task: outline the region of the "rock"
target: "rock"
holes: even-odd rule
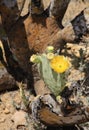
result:
[[[3,0],[2,3],[4,4],[8,7],[14,7],[16,4],[16,0],[12,0],[6,1],[8,0]]]
[[[15,79],[8,73],[5,67],[1,64],[0,65],[0,91],[8,90],[9,88],[9,90],[15,88],[17,88],[16,85]]]
[[[50,5],[51,0],[42,0],[43,6],[44,6],[44,10],[46,10]]]
[[[32,6],[31,1],[25,0],[25,2],[23,6],[23,8],[21,13],[21,16],[25,16],[29,12],[32,13],[32,10],[30,9],[31,7]],[[41,0],[41,2],[42,4],[41,4],[41,7],[43,8],[43,10],[41,10],[42,12],[47,9],[49,6],[50,5],[50,0]],[[18,3],[18,8],[19,8],[19,10],[21,10],[22,4],[24,1],[22,2],[22,0],[19,1],[19,0],[17,0],[17,3]],[[31,12],[30,11],[31,10]],[[37,10],[36,11],[37,11]],[[36,13],[37,13],[37,12]]]
[[[81,11],[88,7],[89,7],[89,1],[88,0],[82,1],[84,0],[71,0],[68,6],[67,10],[63,19],[63,24],[64,26],[69,22],[75,18]]]
[[[26,121],[26,116],[27,116],[26,112],[19,110],[21,111],[16,111],[14,115],[13,115],[11,120],[15,123],[15,126],[16,128],[20,126],[26,126],[27,122]]]
[[[85,55],[88,56],[89,53],[89,46],[87,45],[87,47],[86,47],[86,44],[85,45],[79,45],[79,44],[78,45],[76,44],[75,45],[71,43],[67,43],[67,49],[69,49],[68,52],[69,54],[72,54],[75,55],[77,58],[80,58],[80,50],[82,50]],[[69,48],[70,48],[70,49]]]
[[[0,71],[1,72],[2,72],[2,77],[0,77],[0,91],[8,90],[9,88],[9,90],[12,89],[18,88],[16,87],[16,83],[13,77],[8,73],[7,72],[3,74],[4,70],[3,71]],[[1,73],[0,74],[1,76]]]
[[[5,114],[9,114],[10,113],[9,109],[5,108],[4,112]]]
[[[5,118],[4,117],[0,117],[0,123],[1,123],[5,122]]]
[[[36,94],[39,95],[43,95],[48,93],[52,93],[50,91],[46,86],[43,80],[38,80],[35,84],[34,86]]]
[[[30,1],[26,0],[25,1],[25,2],[22,10],[20,15],[23,17],[24,16],[28,13],[30,9],[29,10]],[[17,0],[18,4],[19,10],[21,10],[22,4],[24,1],[22,3],[22,0],[20,2],[18,1]],[[20,3],[21,3],[21,4],[20,5]],[[20,6],[20,7],[19,8],[19,6]]]

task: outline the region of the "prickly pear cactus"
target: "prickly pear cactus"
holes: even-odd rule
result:
[[[60,93],[63,89],[65,85],[65,74],[63,73],[61,74],[57,73],[51,69],[53,68],[50,67],[50,63],[46,56],[47,55],[43,55],[40,57],[40,61],[41,61],[38,65],[38,67],[40,74],[43,79],[45,83],[55,96],[59,95]]]

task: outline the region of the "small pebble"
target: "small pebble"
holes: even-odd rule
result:
[[[5,118],[0,118],[0,123],[1,123],[5,122]]]
[[[4,111],[5,114],[9,114],[10,112],[6,107]]]

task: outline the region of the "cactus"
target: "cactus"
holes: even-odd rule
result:
[[[42,78],[47,86],[55,96],[61,95],[60,94],[63,90],[65,88],[66,82],[66,74],[65,74],[67,69],[70,67],[70,63],[67,58],[63,56],[59,56],[56,52],[56,54],[53,53],[54,49],[51,47],[48,47],[46,50],[46,52],[42,54],[34,55],[30,58],[30,61],[37,64],[39,73],[40,73],[41,78]],[[51,50],[49,49],[51,48]]]
[[[66,82],[65,78],[65,74],[63,72],[62,74],[58,73],[57,73],[51,69],[53,68],[50,67],[50,63],[46,56],[47,55],[41,55],[40,57],[40,61],[42,61],[38,64],[38,68],[40,75],[43,79],[45,83],[55,96],[58,96],[63,89],[65,85],[65,80]]]

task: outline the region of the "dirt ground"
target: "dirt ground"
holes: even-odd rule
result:
[[[18,92],[19,91],[15,91],[11,92],[5,92],[0,95],[0,129],[3,130],[14,130],[15,128],[15,126],[12,120],[12,117],[13,115],[16,111],[14,104],[14,101],[18,103],[19,105],[20,103],[20,98]]]

